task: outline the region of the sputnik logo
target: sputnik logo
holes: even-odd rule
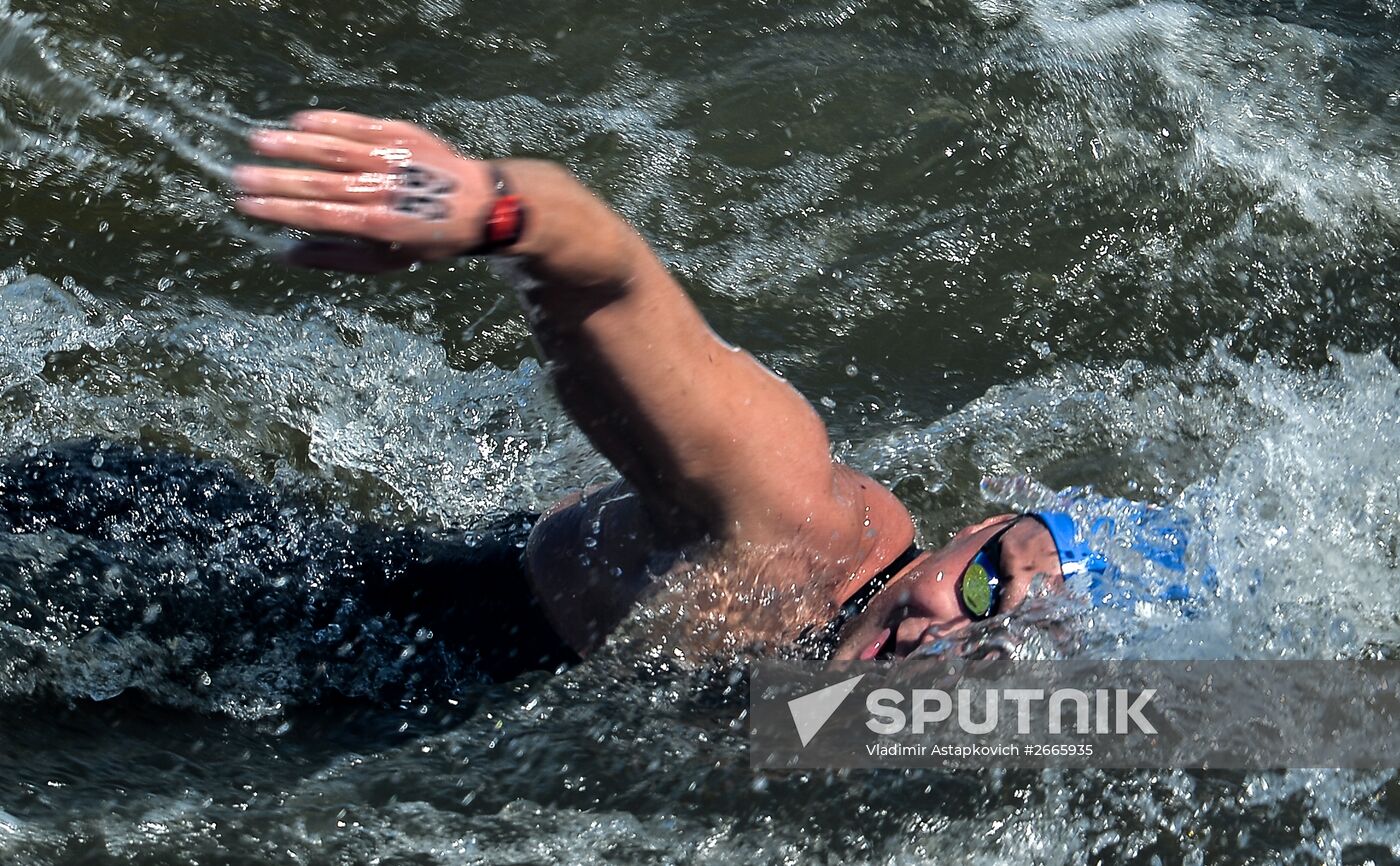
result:
[[[805,748],[858,685],[865,675],[857,676],[799,697],[788,702],[789,709],[802,746]]]

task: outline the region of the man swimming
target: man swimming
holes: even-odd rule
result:
[[[497,256],[510,267],[553,385],[566,411],[622,476],[619,481],[560,501],[535,526],[527,550],[528,579],[555,630],[580,654],[596,649],[655,581],[688,558],[734,575],[759,595],[777,599],[777,626],[766,640],[819,642],[837,659],[897,657],[1019,605],[1037,574],[1058,582],[1069,574],[1102,570],[1073,517],[1059,512],[1001,515],[965,528],[940,550],[919,550],[910,512],[881,484],[832,459],[827,432],[816,411],[798,392],[748,354],[723,342],[637,232],[561,167],[537,160],[472,160],[418,126],[339,112],[313,111],[295,115],[288,130],[258,130],[250,139],[256,154],[310,168],[241,165],[235,170],[239,210],[249,216],[340,239],[302,243],[292,257],[304,266],[368,272],[471,255]],[[800,551],[747,567],[762,550]]]

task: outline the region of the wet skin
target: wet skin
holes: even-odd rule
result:
[[[481,248],[501,176],[528,212],[523,231],[507,248],[526,316],[562,407],[623,478],[607,494],[565,501],[540,520],[528,547],[530,581],[554,628],[582,655],[597,648],[649,583],[651,554],[702,546],[744,575],[735,590],[801,594],[772,640],[792,639],[821,614],[829,616],[904,549],[915,535],[912,517],[892,492],[865,475],[831,460],[831,443],[820,414],[787,382],[712,331],[688,295],[636,231],[560,166],[528,160],[479,161],[413,124],[340,112],[310,111],[293,116],[290,129],[255,131],[250,144],[259,156],[305,164],[300,168],[242,165],[234,171],[238,209],[246,215],[322,236],[295,249],[290,260],[309,267],[370,272],[447,259]],[[892,580],[851,627],[839,651],[845,659],[908,651],[971,622],[957,595],[958,578],[978,549],[1015,516],[1002,516],[962,531],[943,549],[923,555]],[[1001,611],[1019,604],[1034,574],[1059,572],[1050,535],[1034,520],[1021,520],[1003,538]],[[744,572],[745,556],[752,550],[801,550],[803,565]]]
[[[1058,557],[1052,537],[1038,520],[1003,514],[959,531],[950,543],[938,550],[923,553],[890,581],[846,630],[835,657],[839,660],[903,657],[921,646],[964,629],[973,621],[959,598],[958,580],[979,549],[1010,524],[1015,523],[1002,537],[1000,566],[1003,577],[999,599],[992,614],[1013,610],[1026,596],[1031,580],[1038,574],[1061,575]]]

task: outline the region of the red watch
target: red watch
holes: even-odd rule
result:
[[[520,240],[525,228],[525,212],[521,199],[512,193],[504,175],[496,164],[490,163],[493,187],[496,194],[484,222],[482,243],[468,253],[478,255],[488,254],[512,246]]]

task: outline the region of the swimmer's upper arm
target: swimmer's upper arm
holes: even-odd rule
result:
[[[253,149],[265,156],[308,163],[317,171],[242,167],[237,174],[242,212],[300,229],[344,235],[374,242],[319,253],[303,263],[336,268],[363,269],[454,257],[465,249],[489,249],[512,257],[528,279],[521,291],[536,335],[564,404],[576,422],[640,493],[653,526],[676,543],[708,536],[721,542],[792,543],[842,564],[870,545],[865,523],[868,485],[833,465],[824,424],[804,397],[749,355],[727,345],[712,332],[690,299],[636,232],[557,164],[509,159],[490,166],[459,155],[450,145],[413,125],[336,112],[311,112],[296,116],[293,131],[256,134]],[[408,185],[410,168],[434,178],[433,207],[424,209]],[[909,519],[892,506],[895,524]],[[872,529],[886,519],[872,514]]]
[[[572,417],[645,499],[659,526],[669,526],[676,535],[705,535],[723,541],[769,544],[798,543],[816,553],[847,559],[870,547],[865,532],[866,487],[879,485],[836,467],[823,421],[804,396],[747,353],[728,345],[713,332],[686,293],[631,227],[593,197],[554,192],[555,200],[572,202],[573,210],[554,212],[535,238],[528,231],[520,246],[533,284],[521,291],[559,395]],[[528,203],[535,187],[576,183],[560,170],[535,163],[506,163],[508,173]],[[587,270],[564,266],[579,245],[595,254]],[[560,250],[550,250],[549,237],[559,238]]]

